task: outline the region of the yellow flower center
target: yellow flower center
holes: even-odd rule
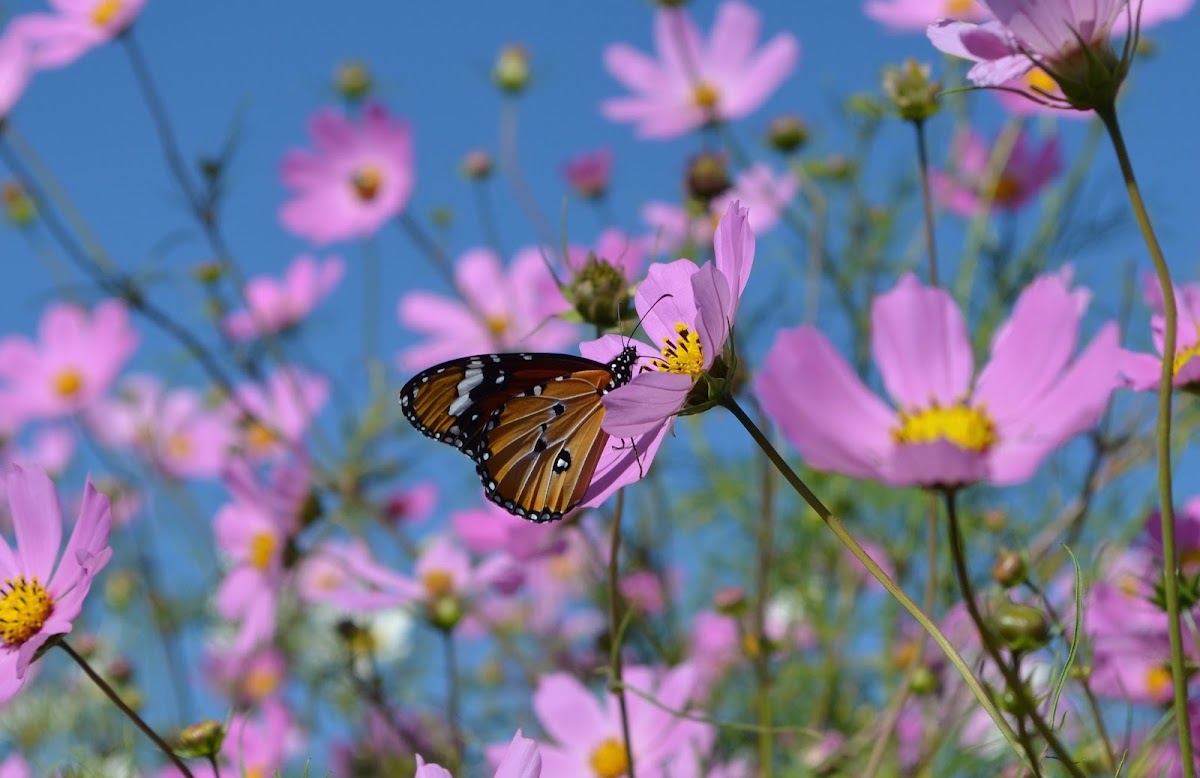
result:
[[[0,628],[0,637],[8,646],[19,646],[39,631],[53,610],[53,602],[49,594],[36,577],[28,581],[23,575],[13,579],[6,579],[0,586]]]
[[[945,4],[945,15],[948,17],[960,17],[969,15],[974,9],[974,0],[948,0]]]
[[[684,374],[698,375],[703,370],[703,351],[698,334],[690,331],[686,325],[680,322],[674,325],[678,338],[663,337],[664,344],[661,351],[664,358],[651,360],[653,367],[660,371]]]
[[[425,572],[422,576],[422,581],[430,598],[435,598],[447,596],[453,594],[454,590],[454,577],[450,572],[439,569],[434,569]]]
[[[700,81],[693,87],[693,100],[696,106],[706,111],[711,111],[717,107],[720,99],[720,94],[716,86],[708,82]]]
[[[245,767],[242,775],[246,778],[266,778],[266,771],[261,767],[253,766],[255,767]]]
[[[510,321],[508,317],[503,314],[488,315],[484,319],[485,326],[489,332],[494,337],[499,337],[507,333],[510,327]]]
[[[186,458],[192,454],[194,448],[190,437],[182,433],[175,433],[168,438],[167,445],[167,450],[170,455],[179,458]]]
[[[383,181],[382,173],[375,165],[368,165],[355,172],[351,182],[356,194],[362,201],[370,201],[377,195]]]
[[[256,700],[264,699],[270,696],[280,687],[281,675],[276,668],[260,665],[249,671],[243,680],[243,688],[246,696]]]
[[[70,399],[76,397],[81,391],[84,384],[84,380],[82,374],[77,370],[73,368],[65,368],[56,374],[53,380],[53,386],[58,395],[65,399]]]
[[[619,778],[628,774],[628,762],[624,744],[616,738],[609,738],[600,743],[591,754],[590,763],[596,778]]]
[[[916,657],[917,651],[918,641],[914,640],[907,640],[898,645],[893,653],[893,661],[896,667],[901,668],[907,668],[913,661]]]
[[[1030,88],[1044,92],[1054,94],[1058,92],[1058,85],[1054,80],[1046,71],[1039,67],[1035,67],[1027,73],[1024,77],[1026,83]]]
[[[1186,365],[1194,358],[1200,357],[1200,332],[1198,332],[1198,338],[1196,343],[1177,351],[1173,364],[1173,375],[1178,376],[1182,369]]]
[[[994,423],[982,409],[967,407],[961,403],[945,408],[936,406],[911,413],[898,411],[899,426],[892,430],[892,437],[898,443],[910,444],[929,443],[946,440],[965,450],[982,454],[998,440]]]
[[[1154,696],[1161,696],[1172,686],[1172,675],[1168,668],[1159,666],[1150,668],[1146,674],[1146,686],[1149,693]]]
[[[269,565],[276,549],[276,539],[271,533],[263,531],[256,534],[251,538],[248,558],[251,565],[264,572]]]
[[[272,448],[277,441],[277,437],[274,432],[259,422],[255,421],[249,423],[245,431],[246,441],[247,447],[253,451],[259,452],[263,452]]]
[[[1131,574],[1125,574],[1120,577],[1116,584],[1117,588],[1127,597],[1132,597],[1136,596],[1140,583],[1139,579],[1135,576]]]
[[[91,14],[91,21],[97,26],[102,27],[109,23],[117,14],[121,8],[121,4],[120,0],[100,0],[93,8]]]
[[[996,183],[992,193],[992,199],[997,203],[1003,204],[1012,201],[1020,191],[1020,182],[1009,176],[1001,176]]]
[[[561,581],[568,581],[576,578],[576,566],[570,554],[565,553],[556,555],[549,559],[548,564],[549,571],[554,578]]]

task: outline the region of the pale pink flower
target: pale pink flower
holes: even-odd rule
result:
[[[253,707],[277,695],[280,691],[287,677],[287,660],[282,652],[272,646],[261,646],[247,653],[239,653],[230,646],[210,646],[205,654],[203,665],[205,674],[212,685],[238,707]]]
[[[867,0],[864,6],[865,14],[895,32],[924,32],[929,25],[942,18],[949,18],[967,21],[981,21],[989,15],[975,0]]]
[[[6,614],[0,629],[0,702],[10,699],[22,688],[31,661],[48,640],[57,635],[70,633],[96,574],[105,567],[113,552],[108,545],[111,520],[108,499],[87,482],[78,518],[60,558],[63,523],[58,496],[50,479],[41,471],[10,465],[6,473],[6,488],[16,536],[16,549],[0,537],[0,607]]]
[[[714,225],[736,201],[746,210],[749,227],[755,236],[761,236],[776,226],[783,212],[787,209],[798,190],[798,182],[790,171],[775,173],[767,164],[755,163],[737,175],[732,189],[713,199],[710,209]]]
[[[265,275],[252,278],[245,284],[244,293],[249,309],[233,311],[223,321],[224,330],[236,340],[246,341],[268,334],[287,331],[301,323],[312,311],[338,284],[344,274],[344,264],[340,258],[332,256],[321,262],[306,254],[302,254],[294,260],[281,280]]]
[[[664,201],[649,201],[641,208],[641,217],[651,231],[647,241],[656,253],[666,253],[675,254],[687,252],[711,245],[716,225],[711,213],[707,210],[687,207]]]
[[[423,481],[408,487],[399,488],[390,493],[384,504],[385,517],[392,523],[417,523],[427,518],[436,506],[438,498],[438,488],[433,482]]]
[[[685,10],[660,8],[655,15],[654,36],[659,62],[623,43],[612,44],[605,50],[605,63],[610,73],[636,95],[606,100],[602,107],[604,115],[612,121],[636,123],[640,138],[673,138],[715,121],[727,121],[744,117],[759,107],[795,68],[800,48],[793,35],[780,32],[756,53],[760,30],[760,16],[752,7],[739,1],[722,2],[708,40],[702,43],[696,26]]]
[[[87,52],[114,39],[130,26],[142,10],[146,0],[48,0],[56,14],[34,13],[17,16],[10,24],[7,34],[21,40],[30,50],[35,65],[40,68],[58,68],[71,64]]]
[[[424,342],[407,348],[398,355],[398,363],[403,370],[418,370],[448,359],[483,353],[518,351],[558,351],[575,338],[576,327],[555,317],[567,308],[539,248],[528,248],[518,251],[510,267],[506,268],[491,249],[479,248],[467,251],[455,262],[454,274],[460,300],[425,291],[408,292],[401,297],[397,311],[401,325],[428,337]]]
[[[32,774],[27,763],[21,755],[17,753],[13,753],[6,758],[0,765],[0,778],[32,778]]]
[[[308,126],[317,149],[293,149],[284,156],[280,177],[295,196],[280,207],[279,217],[286,229],[319,245],[372,235],[387,221],[404,211],[414,186],[413,154],[411,131],[407,122],[393,119],[382,105],[370,102],[363,107],[361,122],[357,124],[333,109],[318,111]]]
[[[949,171],[933,170],[930,175],[934,195],[952,212],[965,217],[976,216],[986,204],[994,210],[1015,210],[1026,204],[1050,184],[1064,168],[1057,138],[1051,137],[1039,148],[1033,148],[1028,135],[1023,129],[1019,134],[990,193],[984,191],[992,151],[982,137],[966,128],[956,137],[953,148],[953,169]]]
[[[648,570],[641,570],[624,576],[619,582],[619,588],[621,595],[630,606],[645,614],[652,616],[661,615],[664,609],[667,594],[662,583],[656,574]]]
[[[137,333],[130,328],[125,306],[120,301],[110,300],[98,305],[90,312],[71,304],[55,303],[48,308],[41,319],[37,344],[21,336],[9,336],[0,340],[0,379],[6,385],[0,390],[9,393],[21,408],[32,417],[51,417],[67,415],[82,410],[102,396],[135,350],[139,339]]]
[[[542,778],[542,762],[537,742],[523,736],[522,731],[518,729],[500,761],[493,778]],[[414,778],[453,778],[451,773],[438,765],[428,763],[418,754],[416,758],[417,768]]]
[[[237,388],[238,402],[230,404],[234,410],[251,412],[254,418],[245,423],[241,449],[246,455],[256,459],[270,458],[297,446],[328,398],[329,383],[323,376],[312,374],[298,367],[292,366],[274,370],[262,385],[246,384]]]
[[[597,150],[579,154],[566,162],[562,168],[563,177],[574,192],[581,197],[592,200],[602,198],[607,192],[611,177],[614,154],[611,149],[604,148]]]
[[[7,117],[27,87],[33,72],[33,65],[28,45],[8,32],[0,37],[0,117]]]
[[[1200,383],[1200,284],[1184,284],[1174,288],[1178,319],[1175,353],[1173,363],[1173,384],[1178,388]],[[1158,354],[1152,354],[1128,351],[1123,352],[1121,370],[1128,385],[1139,391],[1157,390],[1161,378],[1163,345],[1165,332],[1165,318],[1158,284],[1154,282],[1151,305],[1155,312],[1151,318],[1152,338]]]

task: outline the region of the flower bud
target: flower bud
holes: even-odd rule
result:
[[[218,260],[210,260],[198,264],[193,270],[193,277],[202,283],[207,284],[213,284],[220,280],[224,274],[225,270],[224,264]]]
[[[1027,568],[1023,557],[1016,552],[1006,549],[999,552],[992,568],[992,577],[999,585],[1010,588],[1020,585],[1026,580]]]
[[[9,180],[0,185],[0,195],[3,199],[7,217],[12,224],[19,227],[27,226],[36,218],[37,212],[33,201],[21,185],[14,180]]]
[[[783,115],[775,118],[769,123],[767,130],[767,142],[769,146],[780,153],[787,154],[798,150],[808,143],[810,133],[807,125],[800,117],[793,115]]]
[[[910,57],[900,66],[885,66],[883,76],[883,93],[897,114],[906,121],[921,122],[935,115],[940,109],[939,93],[941,89],[940,82],[930,80],[931,67]]]
[[[584,322],[595,325],[601,329],[610,329],[622,321],[632,320],[635,315],[630,306],[631,291],[627,280],[620,270],[594,254],[589,255],[584,265],[571,280],[566,291],[568,299],[572,301],[575,309]]]
[[[834,154],[822,159],[812,159],[804,161],[804,168],[808,175],[814,178],[821,178],[837,182],[849,181],[855,176],[859,168],[855,161],[841,154]]]
[[[1045,645],[1050,635],[1050,627],[1044,615],[1040,609],[1029,605],[1006,602],[998,607],[990,616],[991,626],[1009,649],[1015,652],[1035,650]]]
[[[1007,513],[1002,509],[988,509],[983,513],[982,522],[984,527],[993,532],[999,532],[1005,529],[1007,525]]]
[[[449,631],[453,629],[465,614],[463,604],[458,597],[452,595],[435,598],[427,607],[427,617],[433,626],[444,631]]]
[[[740,615],[746,611],[747,600],[745,590],[738,586],[728,586],[718,589],[713,598],[714,608],[720,613],[732,616]]]
[[[132,680],[134,673],[134,668],[129,659],[123,656],[117,656],[111,660],[106,671],[109,680],[114,683],[122,685],[126,684]]]
[[[662,8],[671,9],[682,8],[690,1],[688,0],[654,0],[654,4]]]
[[[187,758],[208,758],[216,756],[221,750],[225,736],[225,727],[220,723],[213,720],[204,720],[184,728],[179,735],[179,747],[176,752],[181,756]]]
[[[298,513],[301,528],[308,527],[323,516],[323,506],[318,492],[314,490],[309,490],[300,506]]]
[[[729,189],[732,183],[729,174],[727,159],[723,153],[703,151],[689,159],[685,175],[685,190],[690,197],[706,205]]]
[[[503,92],[513,95],[519,94],[527,88],[531,77],[528,50],[520,44],[510,44],[503,47],[498,56],[492,72],[493,81]]]
[[[355,102],[365,97],[373,90],[374,84],[373,79],[366,65],[359,61],[348,61],[339,65],[335,73],[334,85],[337,92],[341,97],[351,102]]]
[[[590,200],[598,200],[606,194],[610,183],[613,161],[613,153],[609,148],[578,155],[565,163],[562,170],[565,179],[572,190],[582,198]]]
[[[924,696],[936,694],[940,688],[940,680],[939,676],[926,666],[922,666],[915,668],[910,678],[909,687],[913,694],[920,696]]]
[[[463,174],[469,179],[479,181],[488,179],[494,171],[494,162],[491,156],[487,151],[480,149],[475,149],[470,151],[464,156],[460,165]]]
[[[1122,83],[1128,71],[1130,63],[1117,55],[1107,37],[1086,44],[1045,64],[1044,68],[1058,85],[1066,101],[1079,110],[1113,110]]]

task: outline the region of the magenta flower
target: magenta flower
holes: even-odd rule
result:
[[[760,29],[760,16],[751,6],[737,1],[721,3],[709,39],[703,44],[693,20],[682,10],[661,8],[656,12],[654,28],[655,44],[660,62],[623,43],[612,44],[605,50],[605,63],[610,73],[635,95],[610,99],[601,106],[608,120],[636,123],[639,137],[662,139],[676,137],[715,121],[727,121],[744,117],[759,107],[795,68],[800,51],[795,37],[787,33],[778,34],[756,53]]]
[[[0,117],[7,117],[27,87],[33,72],[33,65],[28,47],[23,40],[18,39],[9,32],[0,37]]]
[[[138,345],[138,334],[130,328],[125,306],[120,301],[110,300],[99,304],[90,314],[76,305],[57,303],[47,309],[40,322],[38,344],[17,335],[0,339],[0,378],[6,385],[1,391],[8,392],[30,417],[51,417],[67,415],[82,410],[102,396]]]
[[[603,197],[607,192],[611,177],[614,153],[611,149],[605,148],[580,154],[567,161],[562,168],[563,177],[572,190],[580,197],[593,200]]]
[[[437,503],[438,497],[437,487],[433,482],[423,481],[412,486],[396,489],[386,498],[384,505],[385,516],[391,522],[400,524],[421,522],[430,515]]]
[[[227,409],[209,409],[197,392],[190,389],[166,391],[158,379],[149,375],[133,375],[123,380],[115,398],[96,403],[87,413],[88,423],[101,441],[110,447],[135,449],[151,464],[172,478],[214,478],[220,474],[235,440],[234,420]]]
[[[303,438],[309,426],[326,402],[329,391],[328,381],[322,376],[311,374],[297,367],[288,367],[271,372],[264,385],[245,384],[237,388],[238,403],[230,403],[234,410],[251,412],[254,418],[245,422],[242,444],[243,453],[255,459],[271,458],[296,447]]]
[[[363,108],[362,123],[357,125],[335,110],[327,109],[318,112],[310,122],[309,128],[316,150],[293,149],[284,156],[280,177],[295,196],[281,206],[278,216],[286,229],[319,245],[372,235],[387,221],[405,210],[414,185],[412,138],[408,123],[391,117],[383,105],[368,102]]]
[[[1069,288],[1069,272],[1040,276],[1021,294],[1010,317],[993,338],[991,360],[974,379],[972,348],[961,312],[947,292],[922,285],[913,275],[905,275],[893,290],[876,298],[872,308],[872,348],[886,389],[898,406],[892,409],[870,392],[823,335],[808,325],[779,333],[756,380],[756,391],[765,409],[812,467],[892,484],[947,487],[985,481],[1005,486],[1026,481],[1049,453],[1096,422],[1116,385],[1120,351],[1115,323],[1107,323],[1075,361],[1071,360],[1089,293]]]
[[[518,729],[500,761],[493,778],[542,778],[542,762],[537,742],[523,736],[522,731]],[[451,773],[438,765],[426,763],[419,753],[416,757],[417,768],[414,778],[453,778]]]
[[[1175,288],[1175,295],[1178,318],[1176,345],[1173,366],[1173,384],[1178,388],[1200,383],[1200,284],[1186,284]],[[1165,331],[1165,318],[1163,312],[1161,294],[1151,301],[1155,312],[1151,319],[1152,336],[1158,355],[1128,351],[1123,352],[1121,370],[1128,385],[1139,391],[1157,390],[1161,376],[1163,343]]]
[[[398,363],[404,371],[418,370],[448,359],[482,353],[522,350],[539,351],[558,351],[575,338],[575,327],[553,317],[567,308],[540,250],[533,247],[520,250],[507,270],[492,250],[479,248],[465,252],[455,264],[455,281],[461,300],[423,291],[409,292],[402,296],[398,305],[398,318],[402,325],[429,338],[423,343],[407,348],[398,355]]]
[[[234,339],[242,341],[252,340],[263,335],[287,331],[302,322],[311,312],[337,285],[343,276],[344,264],[340,258],[332,257],[320,262],[309,255],[303,253],[294,260],[281,281],[269,276],[258,276],[249,280],[243,290],[250,309],[233,311],[223,321],[224,330]]]
[[[11,22],[7,34],[24,42],[31,52],[34,64],[40,68],[57,68],[69,65],[92,49],[109,42],[127,29],[141,12],[146,0],[48,0],[56,14],[34,13],[18,16]]]
[[[16,536],[16,550],[0,537],[0,647],[0,703],[11,698],[22,688],[31,662],[38,652],[53,636],[69,634],[97,573],[104,568],[113,553],[108,544],[111,520],[108,499],[94,488],[90,481],[86,483],[78,518],[60,558],[62,519],[58,496],[50,479],[42,471],[10,465],[6,472],[6,488]]]
[[[1038,149],[1032,148],[1028,135],[1023,130],[1019,135],[990,194],[984,191],[991,152],[983,138],[969,130],[963,130],[956,138],[953,151],[954,167],[952,172],[935,170],[931,172],[931,182],[935,196],[953,212],[964,217],[974,217],[989,203],[992,208],[1003,210],[1017,210],[1042,191],[1062,170],[1062,158],[1057,138],[1050,138]]]
[[[981,21],[987,18],[988,14],[975,0],[867,0],[864,7],[864,14],[895,32],[908,32],[925,31],[928,26],[939,19],[948,18],[966,21]]]
[[[10,755],[2,762],[0,762],[0,778],[31,778],[32,774],[27,763],[20,754],[15,753]]]
[[[539,721],[553,742],[542,744],[540,749],[544,775],[565,778],[625,775],[628,767],[616,697],[608,692],[600,702],[572,675],[556,673],[542,677],[534,694],[533,707]],[[627,667],[623,676],[627,685],[648,695],[658,703],[650,703],[638,694],[627,694],[631,748],[638,774],[652,778],[685,777],[682,767],[693,760],[696,754],[707,755],[715,739],[716,730],[710,725],[678,717],[667,711],[687,709],[696,692],[696,672],[687,664],[659,673],[646,667]],[[487,750],[492,755],[504,746],[493,746]]]

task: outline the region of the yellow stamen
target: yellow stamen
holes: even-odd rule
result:
[[[1135,576],[1131,574],[1123,574],[1116,583],[1117,588],[1127,597],[1132,597],[1136,596],[1140,585],[1139,579]]]
[[[676,340],[665,336],[662,351],[663,359],[655,359],[651,362],[655,369],[666,372],[697,375],[703,370],[703,351],[698,334],[690,331],[686,325],[680,322],[675,325],[675,330],[678,335]]]
[[[1010,202],[1020,193],[1020,182],[1014,178],[1009,176],[1001,176],[996,183],[992,194],[992,198],[996,203],[1001,204]]]
[[[628,762],[624,745],[621,741],[615,738],[609,738],[600,743],[593,751],[590,758],[590,764],[597,778],[619,778],[628,774]]]
[[[948,0],[945,4],[945,16],[950,17],[963,17],[972,13],[975,9],[975,4],[974,0]]]
[[[893,662],[897,668],[907,668],[916,657],[917,651],[917,641],[912,640],[908,640],[900,643],[893,652]]]
[[[245,433],[247,447],[251,450],[257,452],[263,452],[268,450],[274,446],[277,441],[277,437],[272,431],[262,424],[258,422],[250,422],[246,428]]]
[[[431,599],[451,595],[454,591],[454,578],[452,574],[447,571],[439,569],[434,569],[425,572],[422,576],[422,581],[428,594]]]
[[[244,767],[244,770],[242,774],[246,778],[266,778],[267,774],[262,767]]]
[[[6,579],[0,586],[0,591],[4,592],[0,598],[0,637],[8,646],[19,646],[39,631],[53,610],[53,600],[35,576],[28,581],[23,575],[13,579]]]
[[[74,368],[65,368],[55,375],[53,382],[54,389],[61,398],[70,399],[76,397],[83,390],[84,380],[82,374]]]
[[[1169,668],[1159,666],[1149,669],[1146,674],[1146,684],[1148,692],[1152,695],[1156,697],[1162,696],[1172,686],[1172,676]]]
[[[1057,94],[1059,90],[1057,84],[1054,80],[1046,71],[1041,68],[1035,67],[1026,74],[1024,78],[1027,85],[1032,89],[1052,94]]]
[[[172,456],[178,458],[188,458],[192,453],[194,448],[190,437],[182,433],[175,433],[169,437],[166,446],[168,453]]]
[[[91,14],[91,21],[97,26],[102,27],[109,23],[117,14],[121,9],[122,5],[120,0],[100,0],[93,8]]]
[[[898,412],[899,426],[892,430],[892,437],[898,443],[914,444],[929,443],[946,440],[965,450],[980,453],[984,452],[998,440],[994,423],[982,409],[957,404],[946,408],[936,406],[911,413],[903,411]]]
[[[282,677],[278,669],[267,665],[259,665],[248,672],[243,681],[243,688],[246,695],[251,698],[257,700],[264,699],[270,696],[279,688]]]
[[[1184,367],[1194,358],[1200,358],[1200,331],[1197,332],[1197,342],[1191,345],[1178,350],[1173,361],[1173,375],[1177,377]]]
[[[500,337],[509,331],[510,325],[510,321],[508,317],[503,314],[488,315],[484,319],[484,323],[490,334],[494,337]]]
[[[273,557],[276,546],[276,538],[271,534],[264,531],[256,534],[251,538],[248,559],[252,566],[262,571],[267,569]]]
[[[696,106],[706,111],[711,111],[717,107],[720,99],[720,94],[716,86],[708,82],[701,81],[696,84],[693,89],[693,100]]]
[[[362,201],[372,201],[378,193],[383,183],[382,172],[375,165],[368,165],[355,172],[351,182],[355,192]]]

